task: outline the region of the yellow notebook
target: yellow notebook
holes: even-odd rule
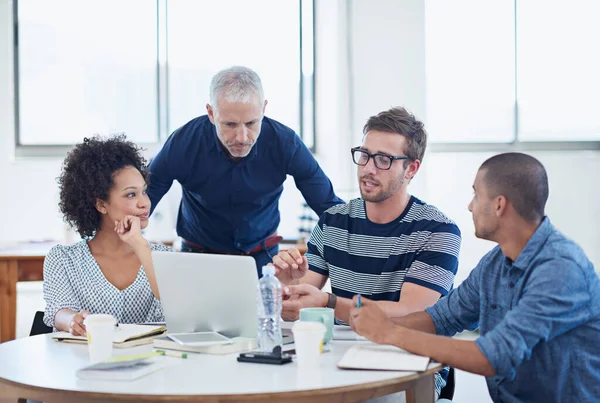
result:
[[[115,329],[113,340],[113,346],[117,348],[127,348],[145,344],[150,344],[155,337],[162,335],[167,331],[166,327],[161,325],[149,325],[127,324],[120,324]],[[87,337],[73,335],[67,332],[57,332],[52,334],[52,338],[57,341],[63,342],[87,344]]]

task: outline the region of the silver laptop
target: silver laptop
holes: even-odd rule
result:
[[[256,297],[258,281],[255,260],[249,256],[241,256],[153,251],[152,256],[166,324],[169,333],[185,333],[211,331],[219,333],[227,337],[256,337],[257,326]]]

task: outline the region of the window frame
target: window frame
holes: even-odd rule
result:
[[[315,7],[314,0],[298,0],[300,39],[298,48],[300,53],[299,80],[299,135],[304,141],[305,137],[305,112],[311,116],[308,130],[313,144],[308,148],[315,154],[317,141],[315,115],[315,26]],[[157,129],[157,139],[153,142],[138,143],[141,147],[146,149],[152,154],[157,153],[170,134],[168,130],[169,124],[169,69],[168,58],[168,29],[167,22],[168,0],[156,0],[157,8],[156,22],[157,26],[156,51],[156,82],[157,96],[156,100],[157,116],[156,121]],[[13,70],[12,74],[13,82],[14,153],[16,158],[63,157],[74,145],[46,144],[22,144],[21,139],[20,108],[20,98],[19,23],[18,14],[19,0],[13,0],[12,5],[12,54]],[[312,74],[305,78],[303,67],[306,58],[312,62]],[[306,20],[303,11],[303,7],[309,6],[312,11]],[[303,27],[305,23],[312,31],[309,36],[303,35]],[[312,37],[312,42],[307,46],[303,46],[307,39]],[[308,78],[309,95],[305,90],[305,82]]]

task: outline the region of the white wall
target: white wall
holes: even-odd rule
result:
[[[318,159],[341,196],[347,198],[356,194],[355,168],[351,162],[349,149],[360,141],[362,126],[369,116],[394,105],[403,105],[420,117],[424,116],[425,100],[423,9],[422,2],[407,0],[332,0],[316,2],[317,43],[316,48],[317,78],[316,106]],[[0,0],[0,190],[0,242],[40,239],[54,239],[63,241],[68,238],[58,212],[56,178],[59,174],[61,158],[15,160],[14,155],[14,124],[10,0]],[[596,201],[600,195],[596,176],[600,169],[600,152],[545,152],[533,154],[545,164],[549,174],[551,191],[547,212],[555,225],[580,244],[600,270],[600,206]],[[428,152],[420,172],[411,185],[411,192],[441,209],[458,223],[464,238],[458,280],[463,279],[491,244],[474,238],[471,218],[466,208],[472,194],[471,187],[477,168],[492,153],[438,153]],[[159,205],[163,220],[154,219],[149,231],[154,239],[172,239],[179,190],[175,188]],[[284,234],[295,234],[301,199],[292,182],[288,180],[281,204]],[[351,36],[346,35],[349,27]]]

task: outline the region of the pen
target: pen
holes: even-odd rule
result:
[[[357,302],[356,307],[359,307],[360,309],[361,305],[361,294],[357,294]]]
[[[161,355],[185,359],[189,358],[188,357],[187,353],[182,353],[174,351],[166,350],[157,350],[155,351]]]

